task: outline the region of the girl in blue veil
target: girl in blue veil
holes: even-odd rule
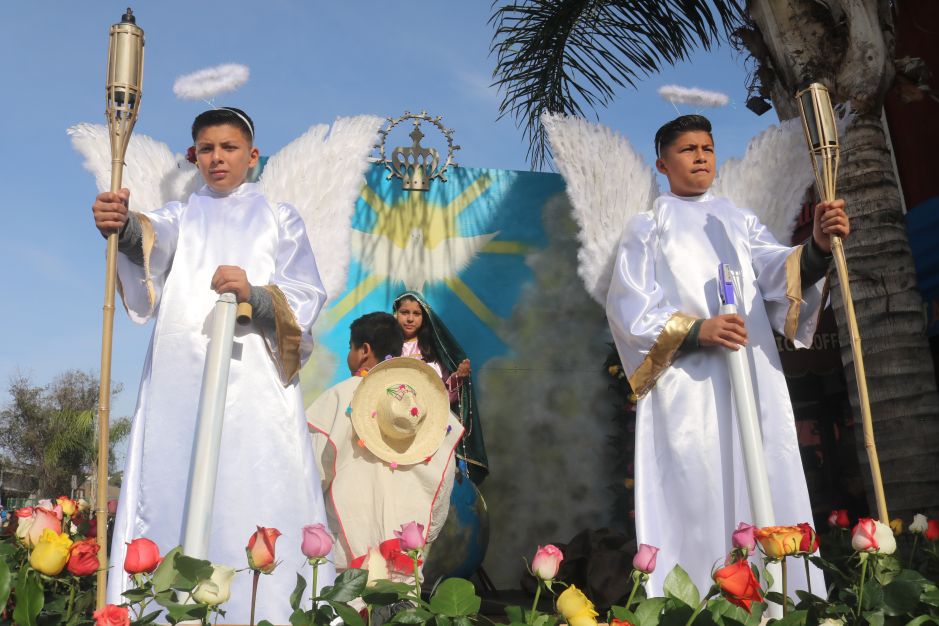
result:
[[[451,408],[464,425],[465,434],[457,449],[458,460],[464,461],[471,480],[476,484],[480,484],[488,473],[488,464],[472,381],[470,363],[458,342],[420,293],[413,291],[405,291],[394,300],[393,311],[405,336],[405,343],[402,355],[421,359],[436,369],[445,383],[450,394]]]

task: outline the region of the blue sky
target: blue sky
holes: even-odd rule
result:
[[[216,102],[242,107],[255,118],[262,154],[271,155],[314,123],[329,122],[338,116],[365,113],[394,117],[407,109],[442,115],[462,148],[457,161],[464,166],[526,169],[524,138],[511,119],[497,120],[500,95],[490,85],[494,60],[490,55],[489,0],[392,1],[236,0],[162,0],[133,6],[147,41],[142,107],[135,132],[154,136],[181,153],[189,144],[188,129],[193,117],[206,107],[176,99],[171,90],[176,76],[230,61],[250,66],[251,77],[245,86]],[[0,53],[4,91],[0,106],[0,178],[4,192],[0,234],[0,280],[6,295],[0,314],[3,339],[0,351],[0,386],[19,371],[44,384],[66,369],[97,370],[99,363],[105,244],[93,226],[90,209],[96,186],[67,139],[65,129],[76,122],[103,122],[105,67],[109,24],[118,21],[128,2],[52,0],[45,2],[3,2],[0,6]],[[746,72],[744,58],[725,45],[710,53],[697,52],[693,61],[646,78],[639,90],[623,89],[613,106],[599,112],[599,121],[623,132],[652,161],[651,137],[658,126],[675,115],[675,109],[656,95],[658,86],[672,83],[722,91],[732,98],[729,107],[701,111],[713,120],[719,159],[741,155],[748,139],[776,120],[772,112],[759,118],[744,108]],[[112,416],[131,415],[151,329],[130,324],[119,305],[116,313],[112,378],[126,387],[112,408]],[[686,105],[680,113],[696,112]]]

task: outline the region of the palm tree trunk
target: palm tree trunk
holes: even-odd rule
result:
[[[876,440],[890,515],[909,519],[914,512],[939,511],[939,418],[939,395],[936,390],[933,362],[925,333],[925,319],[899,199],[899,193],[879,114],[858,115],[842,142],[842,167],[839,179],[839,194],[846,198],[853,234],[844,242],[855,307],[862,343]],[[833,286],[832,298],[838,324],[844,368],[854,415],[859,415],[855,376],[842,299],[837,286]],[[869,471],[863,471],[871,511],[875,511]],[[858,453],[862,468],[868,468],[862,437],[858,437]]]

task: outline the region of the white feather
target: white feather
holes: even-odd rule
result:
[[[729,103],[729,98],[726,94],[719,92],[687,87],[676,85],[664,85],[658,89],[658,94],[665,100],[675,103],[680,103],[706,107],[720,107],[725,106]]]
[[[269,199],[293,204],[303,219],[315,254],[323,283],[330,299],[337,297],[345,288],[350,252],[351,221],[356,200],[361,190],[368,162],[367,158],[374,146],[382,119],[375,116],[362,115],[337,119],[332,126],[316,125],[270,158],[260,179],[261,188]]]
[[[178,77],[173,84],[173,93],[182,100],[209,100],[215,96],[233,91],[245,83],[249,77],[249,67],[239,64],[224,64],[206,68]]]
[[[728,197],[736,206],[751,209],[778,241],[789,245],[807,188],[815,183],[800,117],[794,118],[768,128],[750,141],[742,159],[730,159],[722,165],[712,187],[714,194]],[[841,135],[854,116],[850,111],[840,110],[835,117]]]
[[[201,184],[197,169],[179,155],[174,155],[167,145],[142,134],[133,134],[130,139],[125,157],[122,181],[122,186],[131,190],[130,206],[135,211],[150,212],[173,200],[183,200]],[[85,158],[84,167],[93,174],[99,191],[109,190],[111,181],[111,160],[110,141],[107,127],[99,124],[80,123],[68,129],[73,145]]]
[[[658,191],[654,173],[624,137],[603,126],[578,118],[544,113],[541,121],[547,132],[555,162],[566,183],[566,190],[574,209],[574,217],[579,227],[578,272],[589,294],[602,305],[606,303],[618,243],[629,219],[641,211],[650,209]]]

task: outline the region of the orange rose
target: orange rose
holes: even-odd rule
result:
[[[251,569],[265,573],[271,573],[277,565],[275,561],[275,544],[276,540],[281,534],[279,530],[272,528],[268,528],[257,526],[258,530],[250,536],[246,549],[248,564]]]
[[[759,581],[755,577],[748,561],[741,560],[721,568],[714,572],[713,578],[724,596],[728,601],[743,608],[749,613],[753,602],[763,602]]]
[[[78,509],[78,505],[76,501],[64,495],[58,497],[56,502],[61,507],[63,514],[70,517],[74,515]]]
[[[99,567],[98,553],[99,549],[97,542],[93,539],[84,539],[73,544],[70,550],[69,557],[66,568],[71,573],[77,576],[85,576],[96,572]]]
[[[798,553],[802,541],[803,531],[797,526],[774,526],[759,529],[755,532],[755,536],[762,550],[767,557],[774,559],[778,559]]]

